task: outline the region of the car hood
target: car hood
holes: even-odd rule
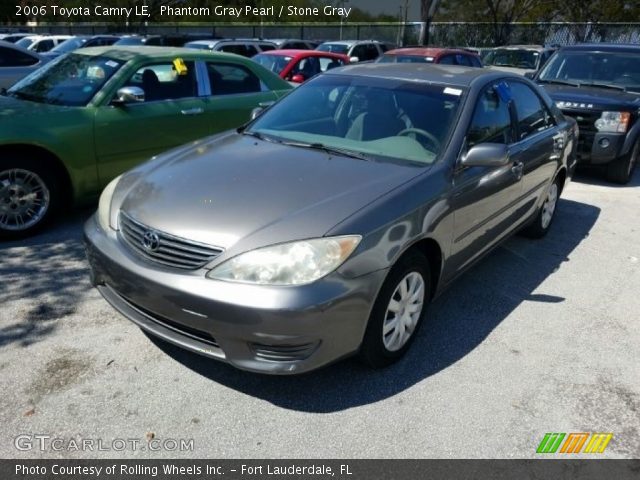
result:
[[[39,115],[47,115],[53,112],[57,112],[66,111],[75,107],[70,107],[46,104],[22,100],[12,97],[0,96],[0,122],[7,121],[15,122],[16,117],[29,117],[29,121],[34,123]]]
[[[640,94],[610,89],[593,87],[577,87],[561,85],[545,84],[541,84],[555,102],[569,102],[578,104],[577,108],[585,108],[579,106],[585,104],[588,108],[593,108],[594,110],[619,109],[630,108],[634,110],[640,108]]]
[[[493,70],[523,75],[528,72],[533,72],[536,70],[530,69],[513,67],[501,66],[496,66],[490,65],[486,67],[492,70]]]
[[[170,234],[226,249],[245,250],[275,243],[323,236],[334,226],[376,199],[425,171],[425,167],[372,160],[362,160],[329,154],[322,151],[284,145],[260,140],[233,132],[217,137],[186,150],[180,150],[169,159],[159,162],[158,166],[142,173],[133,171],[130,175],[139,175],[139,179],[130,186],[121,203],[121,211],[150,227]]]

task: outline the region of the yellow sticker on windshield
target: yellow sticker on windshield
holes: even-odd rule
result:
[[[178,75],[185,75],[188,73],[188,69],[183,59],[179,58],[175,58],[173,62],[174,68]]]

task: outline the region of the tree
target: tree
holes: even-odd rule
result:
[[[427,45],[429,42],[429,31],[432,20],[435,15],[440,4],[440,0],[421,0],[421,21],[424,22],[424,28],[422,28],[420,35],[419,43],[422,45]]]

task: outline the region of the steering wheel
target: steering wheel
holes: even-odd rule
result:
[[[435,151],[439,151],[441,146],[440,141],[432,134],[422,129],[416,128],[406,128],[399,132],[396,136],[407,136],[410,134],[415,134],[424,138],[433,146],[435,147]]]

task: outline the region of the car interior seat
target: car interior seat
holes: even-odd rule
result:
[[[392,94],[381,90],[376,90],[371,92],[367,97],[367,106],[365,111],[356,117],[346,133],[345,138],[356,140],[366,141],[379,139],[397,135],[401,131],[406,128],[405,122],[398,118],[398,112],[396,104]]]

